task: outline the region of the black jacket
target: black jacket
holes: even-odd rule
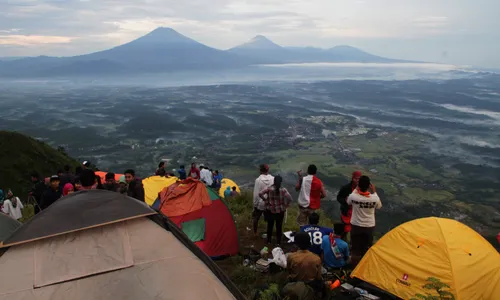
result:
[[[48,188],[43,194],[41,200],[41,202],[39,203],[41,210],[43,210],[47,208],[60,198],[61,198],[62,193],[60,189],[59,189],[56,191],[55,192],[52,188]]]
[[[346,201],[347,201],[348,196],[352,193],[352,182],[349,182],[349,183],[343,186],[342,187],[338,193],[337,196],[337,201],[340,203],[341,207],[341,212],[343,215],[347,215],[348,214],[349,206]]]
[[[44,181],[36,181],[38,182],[34,183],[30,191],[30,192],[36,201],[36,203],[39,205],[35,205],[34,209],[34,213],[37,214],[40,212],[40,205],[43,193],[47,190],[47,187]]]
[[[118,183],[115,183],[110,185],[106,183],[105,182],[102,186],[104,190],[107,190],[115,192],[119,192],[119,189],[120,187]]]
[[[139,200],[143,202],[145,202],[145,194],[143,185],[141,180],[137,179],[134,180],[134,181],[130,183],[128,188],[127,193],[128,196]]]
[[[60,186],[63,187],[64,187],[65,184],[69,183],[74,184],[75,182],[75,176],[73,174],[69,173],[63,173],[61,177],[60,178]]]

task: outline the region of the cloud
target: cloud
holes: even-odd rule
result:
[[[29,36],[25,35],[0,35],[0,45],[4,45],[31,46],[35,46],[41,44],[58,44],[71,43],[72,38],[68,37],[58,36],[43,36],[33,35]]]
[[[417,27],[432,28],[437,28],[446,27],[448,24],[448,17],[442,16],[427,16],[425,17],[420,17],[413,20],[413,24]]]
[[[439,58],[444,51],[448,51],[450,60],[455,54],[463,50],[463,36],[484,36],[484,48],[491,48],[490,57],[496,57],[494,49],[499,48],[485,42],[497,40],[500,23],[494,12],[500,10],[500,5],[492,0],[478,0],[473,3],[469,0],[309,0],[191,0],[187,1],[169,0],[0,0],[0,33],[2,40],[0,51],[0,56],[24,53],[31,55],[73,55],[106,49],[132,40],[160,26],[172,27],[182,33],[213,47],[228,48],[245,41],[258,34],[264,34],[280,44],[291,46],[309,46],[331,47],[337,44],[370,45],[381,45],[370,47],[378,54],[404,53],[407,59],[427,59],[435,52]],[[442,41],[452,39],[454,47],[443,48],[440,43],[425,42],[430,37],[442,37]],[[405,51],[387,45],[387,40],[404,42]],[[24,49],[38,43],[45,47]],[[488,57],[477,52],[469,57]]]

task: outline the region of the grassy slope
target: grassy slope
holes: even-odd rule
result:
[[[74,167],[78,165],[78,162],[74,160],[44,143],[16,132],[4,131],[0,131],[0,188],[5,190],[9,188],[13,190],[14,194],[24,200],[31,186],[30,173],[36,171],[42,176],[49,176],[54,174],[66,164],[70,165]]]
[[[281,288],[286,282],[288,273],[284,272],[275,275],[263,274],[242,265],[243,259],[240,255],[216,262],[228,275],[231,279],[246,296],[251,298],[256,289],[265,285],[278,284]],[[273,238],[273,244],[267,245],[266,240],[259,237],[254,237],[252,230],[247,230],[252,227],[252,218],[251,216],[253,209],[252,193],[244,191],[241,196],[231,199],[228,203],[229,208],[233,214],[238,230],[240,241],[240,251],[243,255],[248,254],[250,248],[260,251],[265,246],[269,246],[270,250],[274,249],[275,235]],[[298,206],[294,202],[289,209],[286,223],[284,225],[284,232],[289,231],[298,231],[299,227],[296,222],[298,211]],[[327,227],[333,227],[332,221],[320,210],[320,224]],[[259,226],[259,233],[264,233],[266,230],[266,224],[262,217]],[[286,243],[285,236],[282,241],[285,252],[291,249],[292,245]]]

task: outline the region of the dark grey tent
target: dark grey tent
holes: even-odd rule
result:
[[[0,269],[7,274],[0,282],[0,300],[37,299],[43,300],[62,299],[82,300],[87,299],[142,299],[147,300],[182,299],[244,299],[243,295],[211,259],[195,246],[179,228],[167,218],[156,213],[144,203],[117,193],[99,190],[80,192],[61,198],[16,231],[3,245],[9,249],[0,258]]]
[[[11,236],[13,232],[14,232],[23,224],[18,221],[14,219],[7,215],[0,212],[0,245],[2,244],[4,240]]]

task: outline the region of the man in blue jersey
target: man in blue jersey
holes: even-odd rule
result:
[[[328,236],[334,231],[330,228],[323,227],[318,225],[319,224],[320,216],[316,213],[312,213],[309,217],[309,224],[300,227],[300,232],[308,233],[310,237],[311,241],[311,246],[309,249],[309,251],[318,255],[319,257],[321,254],[321,247],[323,240],[323,236]]]
[[[329,269],[332,268],[336,269],[348,267],[347,263],[350,263],[350,259],[349,248],[348,244],[343,240],[339,237],[344,233],[344,224],[338,223],[334,225],[334,232],[329,235],[323,236],[322,243],[322,260],[325,267]]]

